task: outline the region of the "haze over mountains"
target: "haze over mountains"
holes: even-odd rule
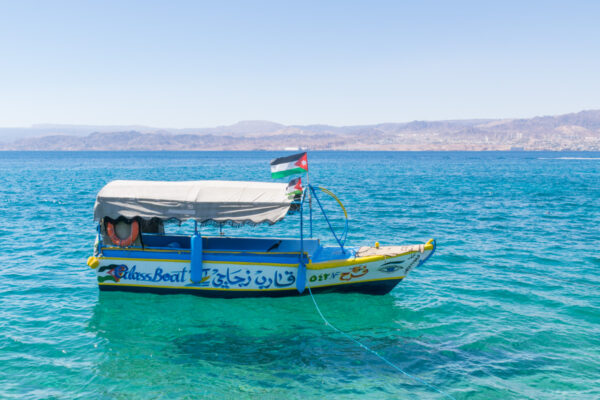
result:
[[[555,116],[548,116],[525,119],[486,119],[431,121],[416,121],[405,123],[386,123],[370,125],[336,127],[327,125],[284,125],[267,121],[243,121],[233,125],[212,128],[186,129],[160,129],[142,126],[88,126],[66,125],[36,125],[30,128],[0,128],[0,150],[66,150],[70,151],[87,150],[276,150],[299,147],[315,150],[508,150],[512,149],[535,150],[600,150],[600,109]]]

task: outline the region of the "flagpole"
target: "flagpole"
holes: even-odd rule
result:
[[[313,229],[312,210],[312,197],[310,185],[309,174],[308,168],[307,170],[307,186],[309,191],[308,196],[309,194],[309,201],[310,229],[310,238],[314,237],[313,236]],[[308,166],[308,160],[307,162],[307,168]]]

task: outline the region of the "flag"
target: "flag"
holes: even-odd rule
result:
[[[273,179],[284,177],[295,174],[300,174],[308,171],[307,154],[306,152],[302,153],[278,158],[270,162],[271,170],[271,174]]]
[[[291,198],[301,194],[303,189],[302,184],[301,177],[291,180],[289,183],[286,190],[287,195]]]

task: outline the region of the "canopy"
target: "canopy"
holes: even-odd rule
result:
[[[159,181],[135,181],[117,180],[109,183],[101,189],[97,196],[94,211],[94,219],[98,221],[104,217],[116,219],[120,216],[128,218],[140,217],[145,219],[158,218],[162,220],[177,219],[182,221],[192,219],[202,223],[212,222],[238,225],[247,224],[257,224],[265,222],[272,224],[284,218],[288,211],[292,200],[286,194],[287,183],[227,181],[181,181],[177,182]]]

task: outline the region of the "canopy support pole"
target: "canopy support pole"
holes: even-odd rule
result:
[[[203,270],[203,256],[202,237],[198,232],[197,225],[197,221],[195,221],[195,225],[194,234],[191,238],[191,251],[190,255],[191,281],[194,283],[198,283],[202,280]]]
[[[98,223],[97,228],[97,234],[94,246],[94,256],[99,257],[102,255],[101,253],[103,245],[102,236],[102,230],[101,225],[102,224]]]
[[[306,195],[305,190],[302,195],[300,206],[300,251],[298,269],[296,281],[296,287],[299,293],[303,293],[305,289],[306,285],[306,267],[304,253],[304,238],[303,215],[303,206]]]

